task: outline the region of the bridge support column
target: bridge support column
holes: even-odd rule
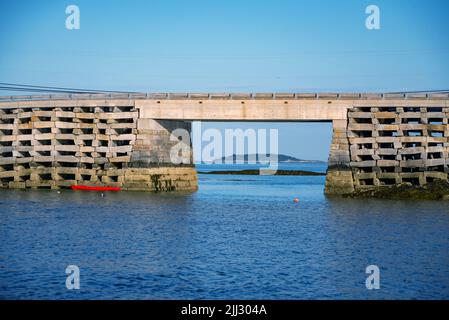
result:
[[[350,166],[350,149],[347,132],[348,127],[347,120],[333,120],[333,133],[328,162],[328,168],[326,178],[325,195],[339,195],[350,194],[354,192],[354,188],[353,175]]]
[[[124,187],[128,190],[167,191],[192,191],[198,188],[196,172],[193,163],[193,155],[190,140],[188,145],[182,145],[184,143],[180,138],[172,134],[173,130],[178,129],[183,129],[190,133],[191,127],[191,122],[180,121],[145,119],[138,119],[137,124],[137,137],[131,153],[131,159],[125,174]],[[171,152],[173,147],[178,144],[181,144],[183,151],[180,155],[184,164],[178,164],[173,162],[171,158]]]

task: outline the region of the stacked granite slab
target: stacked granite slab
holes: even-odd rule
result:
[[[192,165],[173,169],[167,158],[144,162],[140,161],[135,166],[131,158],[137,149],[147,148],[149,152],[159,153],[161,149],[170,147],[170,132],[163,128],[151,132],[156,138],[143,144],[143,138],[137,126],[139,115],[134,106],[85,106],[0,108],[0,188],[46,188],[50,189],[69,188],[73,185],[108,186],[119,186],[126,190],[164,191],[191,190],[197,189],[196,173]]]
[[[352,170],[355,189],[367,189],[380,186],[387,186],[407,182],[421,186],[438,179],[448,180],[449,160],[448,156],[449,146],[449,128],[448,124],[449,108],[445,107],[393,107],[361,107],[349,109],[348,114],[348,136],[350,147],[350,166]]]
[[[328,166],[326,177],[325,193],[329,195],[335,195],[350,194],[354,192],[354,186],[352,170],[350,166],[350,148],[347,129],[347,120],[333,120],[333,129],[332,140],[329,153]]]

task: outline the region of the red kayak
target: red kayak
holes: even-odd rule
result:
[[[119,187],[111,187],[93,186],[77,185],[73,185],[70,187],[74,190],[94,191],[119,191],[122,189]]]

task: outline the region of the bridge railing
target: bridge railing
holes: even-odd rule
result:
[[[76,93],[72,94],[62,94],[32,95],[0,96],[0,102],[29,101],[56,100],[90,100],[127,99],[131,100],[140,99],[152,99],[161,100],[165,99],[172,100],[183,100],[188,99],[197,100],[220,99],[240,100],[249,99],[271,100],[272,99],[280,100],[295,99],[314,99],[337,100],[375,100],[392,99],[396,100],[407,99],[432,99],[445,100],[449,99],[449,93],[93,93]]]

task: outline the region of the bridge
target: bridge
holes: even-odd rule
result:
[[[126,190],[169,191],[196,190],[198,184],[194,165],[173,165],[170,160],[170,148],[178,142],[170,133],[177,128],[191,129],[191,121],[222,121],[333,122],[333,136],[330,150],[325,192],[330,195],[350,194],[357,190],[409,182],[416,185],[424,185],[436,179],[448,180],[449,164],[449,93],[327,93],[160,93],[138,94],[67,94],[0,97],[0,188],[66,188],[77,184],[119,186]],[[191,151],[185,157],[192,159]]]

